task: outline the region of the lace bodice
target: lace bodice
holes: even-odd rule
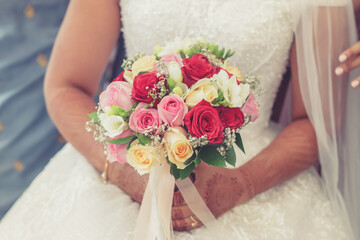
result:
[[[288,60],[289,52],[293,37],[291,17],[289,10],[289,0],[240,0],[235,1],[227,0],[185,0],[181,1],[175,0],[120,0],[123,32],[128,56],[132,56],[140,51],[150,54],[157,43],[161,45],[176,38],[182,39],[186,37],[195,38],[200,36],[212,43],[216,43],[220,46],[234,50],[236,54],[230,59],[231,63],[239,67],[243,74],[249,73],[261,76],[264,93],[258,99],[260,106],[260,116],[257,120],[244,130],[243,138],[247,139],[256,138],[268,125],[274,100]]]

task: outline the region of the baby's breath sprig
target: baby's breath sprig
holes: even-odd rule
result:
[[[160,127],[154,126],[148,127],[145,131],[144,133],[143,131],[144,136],[145,136],[151,139],[151,145],[158,145],[163,143],[163,139],[162,139],[161,135],[165,133],[168,127],[168,125],[167,124],[163,124],[159,126]],[[156,134],[154,133],[157,132]]]
[[[85,128],[88,132],[92,132],[95,140],[96,141],[100,142],[100,143],[105,145],[106,141],[108,138],[105,134],[106,130],[99,124],[96,124],[94,120],[93,119],[86,122],[85,127]]]
[[[237,131],[235,129],[225,128],[224,132],[225,134],[224,140],[222,145],[221,146],[217,148],[218,152],[223,156],[226,156],[227,151],[231,148],[232,148],[235,143],[236,139],[236,135]]]
[[[164,63],[159,61],[160,62],[157,62],[155,66],[157,73],[157,77],[159,77],[163,76],[167,79],[169,78],[169,74],[168,69]]]
[[[206,146],[208,143],[209,142],[208,139],[207,135],[204,135],[199,138],[192,136],[189,134],[188,139],[190,143],[190,144],[194,149],[200,147]]]
[[[130,58],[126,59],[124,59],[123,64],[122,63],[121,67],[126,70],[131,70],[132,66],[133,63],[137,60],[146,55],[145,53],[138,52],[136,55]]]
[[[205,49],[201,51],[201,54],[205,56],[208,60],[214,67],[219,67],[223,65],[221,64],[223,64],[221,60],[217,58],[214,54],[210,53],[212,52],[206,49]]]
[[[262,88],[261,79],[263,79],[259,76],[251,76],[247,74],[246,75],[244,78],[243,82],[249,84],[250,86],[251,92],[255,95],[253,96],[258,96],[262,95],[263,91],[263,86]]]
[[[163,80],[160,80],[149,93],[149,96],[153,98],[154,100],[158,99],[162,99],[165,95],[167,95],[169,91],[166,86],[165,83],[165,78],[164,76]]]

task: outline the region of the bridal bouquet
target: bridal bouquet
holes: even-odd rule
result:
[[[196,166],[203,161],[208,164],[216,166],[226,166],[226,162],[234,167],[236,163],[236,156],[233,145],[235,144],[245,153],[241,137],[241,130],[251,121],[255,121],[258,116],[259,109],[254,97],[259,85],[259,78],[252,76],[243,76],[238,68],[229,64],[227,59],[235,54],[231,50],[227,51],[202,40],[187,40],[172,42],[164,47],[156,46],[153,55],[148,55],[140,53],[133,57],[125,60],[122,66],[124,70],[101,94],[96,112],[89,114],[90,121],[86,123],[87,131],[93,131],[95,139],[105,144],[109,161],[127,162],[141,174],[150,173],[155,166],[169,164],[171,174],[177,179],[184,179],[190,175]]]

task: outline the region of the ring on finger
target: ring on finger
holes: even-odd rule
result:
[[[196,227],[197,226],[199,222],[191,216],[190,215],[190,219],[192,220],[191,226],[193,227]]]

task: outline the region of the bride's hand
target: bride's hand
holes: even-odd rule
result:
[[[346,50],[342,53],[340,55],[338,60],[342,63],[335,70],[336,75],[341,76],[360,66],[360,41],[359,41],[351,47]],[[357,77],[351,81],[351,85],[354,89],[360,86],[360,76]]]
[[[109,165],[108,172],[108,176],[110,181],[116,185],[132,198],[135,202],[141,203],[145,190],[148,180],[148,174],[140,176],[134,168],[127,163],[123,163],[121,164],[117,162],[114,162]]]
[[[254,192],[253,187],[248,178],[246,172],[242,172],[242,168],[236,169],[229,169],[210,166],[202,162],[199,166],[196,167],[194,171],[195,175],[195,179],[194,184],[204,201],[215,217],[218,217],[239,204],[247,201],[254,196]],[[184,200],[179,190],[174,193],[172,213],[172,222],[175,231],[187,231],[203,226],[200,221],[191,211]]]

